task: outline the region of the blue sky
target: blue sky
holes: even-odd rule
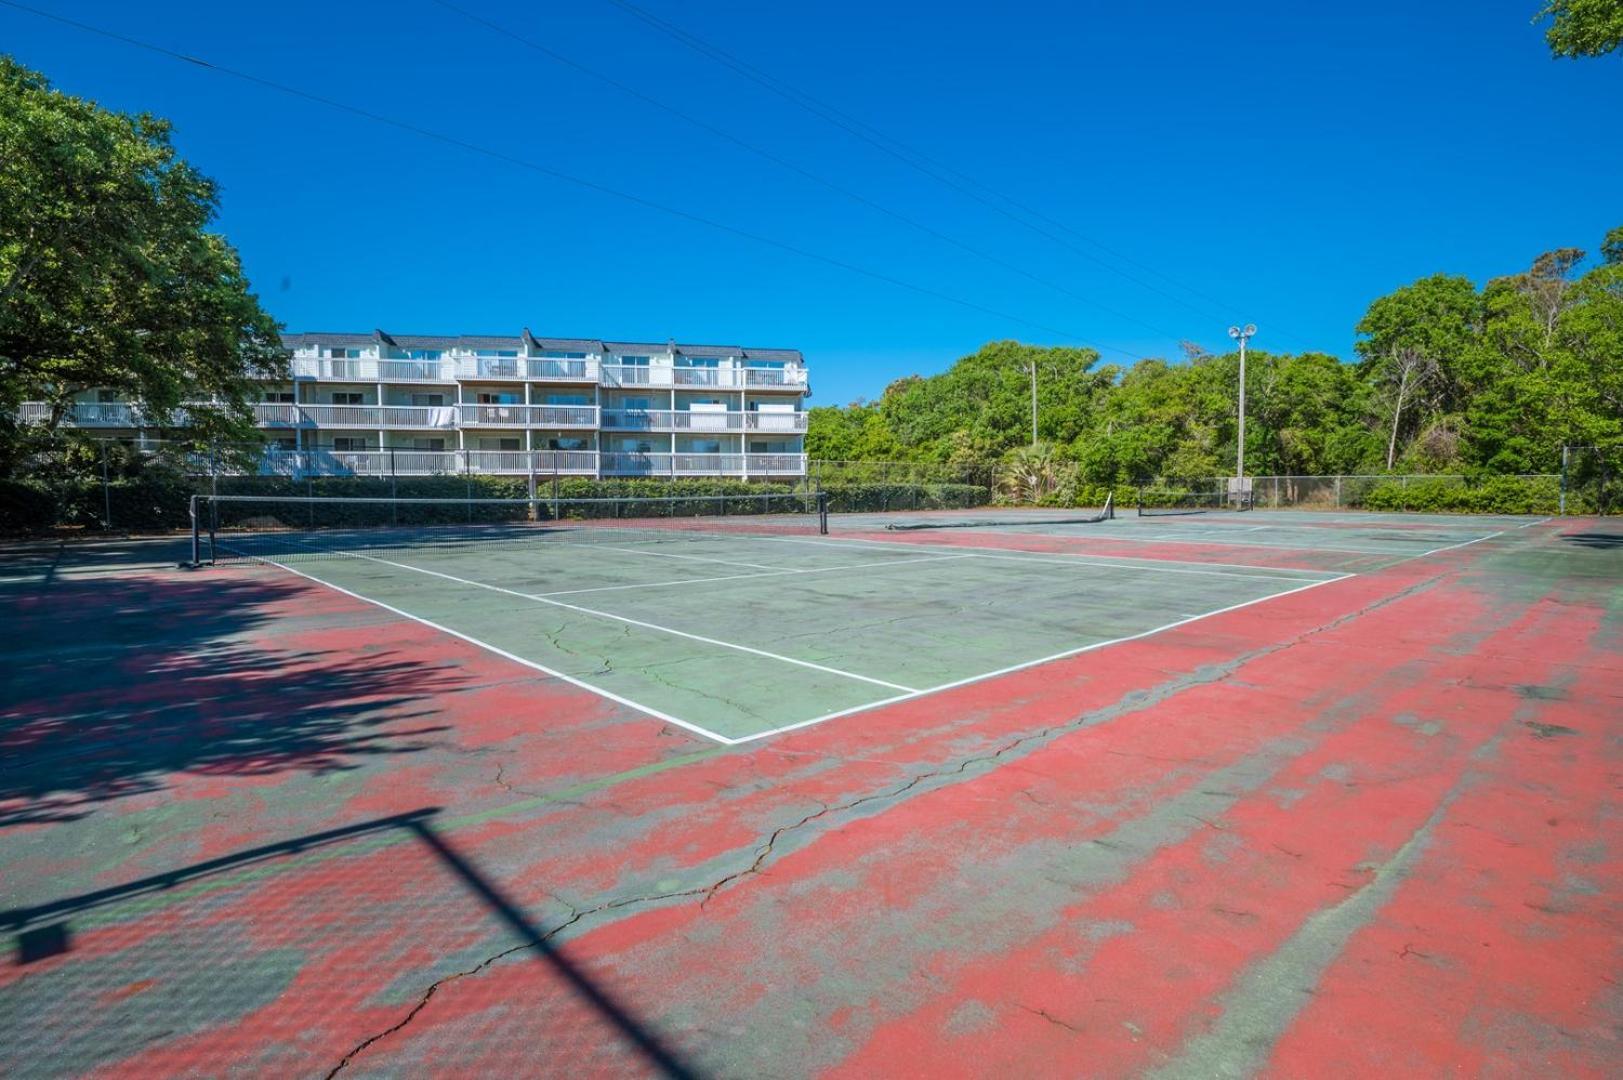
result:
[[[898,375],[937,372],[989,339],[1096,344],[1108,362],[1175,353],[1180,338],[1220,348],[1228,322],[1256,321],[1258,348],[1351,353],[1354,324],[1372,298],[1438,270],[1483,278],[1523,268],[1537,252],[1564,245],[1595,250],[1605,229],[1623,223],[1623,57],[1555,62],[1529,20],[1537,0],[1380,0],[1352,5],[1058,2],[952,6],[839,1],[794,5],[633,0],[641,8],[1067,228],[1063,245],[926,176],[654,29],[612,0],[455,0],[459,6],[956,241],[956,245],[831,190],[426,0],[391,3],[159,4],[29,0],[45,9],[452,136],[988,309],[978,311],[0,6],[0,46],[71,93],[172,118],[180,151],[223,186],[221,221],[269,310],[291,329],[504,332],[801,347],[812,365],[817,404],[876,395]],[[957,245],[975,248],[1031,276],[982,260]]]

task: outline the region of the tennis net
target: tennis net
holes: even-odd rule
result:
[[[1108,496],[1102,509],[1083,512],[1037,508],[989,508],[982,512],[967,516],[963,513],[951,514],[938,512],[926,517],[887,522],[884,527],[888,530],[901,531],[939,529],[1088,524],[1114,519],[1113,498],[1112,494]]]
[[[668,541],[673,540],[827,533],[826,501],[819,492],[655,497],[558,499],[290,497],[286,496],[198,495],[191,502],[192,564],[344,555],[364,550],[461,549],[475,544]]]
[[[1137,513],[1139,517],[1175,516],[1224,511],[1246,511],[1252,508],[1250,492],[1234,491],[1197,491],[1163,488],[1140,488],[1138,494]]]

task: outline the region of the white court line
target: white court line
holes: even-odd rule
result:
[[[1409,558],[1419,558],[1471,545],[1503,535],[1506,530],[1503,530],[1473,539],[1432,549]]]
[[[1052,565],[1098,565],[1125,573],[1141,569],[1149,572],[1228,577],[1282,582],[1306,580],[1299,577],[1291,577],[1262,573],[1248,573],[1220,570],[1201,570],[1179,567],[1175,568],[1143,567],[1133,564],[1089,562],[1085,556],[1072,557],[1062,553],[1032,553],[1028,556],[1013,554],[993,554],[985,552],[976,552],[974,558],[1013,562]],[[1338,574],[1332,581],[1351,574]]]
[[[543,597],[554,597],[590,593],[668,587],[693,584],[764,578],[788,575],[800,575],[909,565],[915,563],[928,563],[981,557],[973,552],[963,554],[871,561],[863,563],[804,569],[781,569],[760,573],[727,575],[656,582],[634,583],[547,592],[535,595]]]
[[[261,560],[309,581],[449,635],[521,665],[562,680],[574,686],[722,744],[735,746],[873,709],[969,685],[1061,659],[1152,636],[1171,629],[1334,582],[1357,576],[1352,573],[1307,583],[1297,587],[1163,624],[1145,631],[1095,643],[928,688],[910,690],[901,694],[824,714],[820,716],[741,737],[729,737],[645,705],[417,615],[295,569],[283,563],[267,558]]]
[[[1546,517],[1515,526],[1516,529],[1523,529],[1546,522],[1553,519],[1550,517]]]
[[[829,674],[911,693],[916,692],[915,688],[747,646],[695,634],[613,613],[587,608],[536,594],[525,593],[479,581],[356,552],[347,552],[351,557],[372,561],[479,588],[651,630],[824,672]]]
[[[609,550],[645,556],[714,563],[725,565],[748,567],[763,570],[775,570],[779,567],[740,561],[656,551],[650,551],[609,545],[595,544],[594,550]]]
[[[700,726],[642,704],[549,667],[507,651],[489,643],[378,600],[347,589],[272,559],[260,557],[266,563],[352,598],[378,607],[391,613],[444,633],[518,664],[550,676],[639,712],[726,745],[733,745],[737,741]]]
[[[1037,659],[1016,664],[992,671],[886,699],[825,714],[821,716],[731,740],[733,746],[799,729],[849,715],[962,687],[1036,666],[1126,642],[1143,639],[1180,626],[1353,577],[1358,575],[1347,574],[1336,578],[1310,582],[1294,588],[1171,622],[1137,633],[1068,650]]]
[[[1186,536],[1162,532],[1153,536],[1102,536],[1098,538],[1144,543],[1178,543],[1248,548],[1259,548],[1295,551],[1352,553],[1373,555],[1394,556],[1402,553],[1386,550],[1339,546],[1328,546],[1315,543],[1307,544],[1293,544],[1211,539],[1204,535]]]
[[[1216,574],[1220,572],[1195,567],[1223,567],[1248,571],[1277,570],[1284,574],[1316,574],[1327,580],[1338,580],[1347,574],[1337,571],[1323,571],[1300,568],[1282,567],[1271,568],[1254,565],[1207,562],[1192,563],[1179,560],[1135,560],[1131,557],[1059,552],[1032,552],[1025,549],[975,547],[964,545],[937,545],[854,537],[837,540],[816,540],[792,537],[759,537],[766,541],[838,547],[848,547],[853,544],[877,544],[885,546],[938,551],[959,550],[1013,557],[1018,552],[1072,562],[1124,569],[1140,569],[1152,572]],[[1299,577],[1252,573],[1231,576],[1266,577],[1278,581],[1303,580]]]

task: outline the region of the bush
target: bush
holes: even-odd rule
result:
[[[40,487],[23,481],[0,480],[0,529],[6,532],[25,533],[43,532],[52,528],[57,522],[57,503],[55,497]]]
[[[829,498],[829,511],[838,513],[939,509],[961,509],[987,505],[991,500],[991,490],[977,485],[945,483],[922,483],[918,484],[826,484],[823,489]]]
[[[1463,477],[1435,477],[1383,482],[1370,490],[1363,496],[1363,507],[1370,510],[1451,513],[1518,514],[1553,514],[1558,511],[1560,490],[1558,478],[1551,476],[1500,476],[1474,480]]]

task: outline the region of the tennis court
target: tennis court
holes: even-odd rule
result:
[[[8,1075],[662,1075],[666,1076],[1253,1075],[1505,1075],[1609,1076],[1616,1072],[1617,716],[1623,716],[1623,531],[1615,520],[1244,511],[1158,516],[1090,508],[839,513],[798,496],[707,500],[222,500],[199,509],[197,536],[0,549],[0,666],[10,681],[0,711],[0,932],[0,1071]]]
[[[1222,565],[1163,559],[947,548],[822,533],[815,515],[770,512],[744,516],[710,513],[660,519],[658,502],[590,506],[613,516],[587,520],[397,523],[401,507],[363,504],[380,528],[307,528],[299,520],[303,502],[223,501],[252,527],[221,538],[221,548],[315,581],[722,743],[744,742],[1127,641],[1202,618],[1341,579],[1341,573],[1285,567]],[[451,503],[427,508],[451,520],[463,507]],[[268,509],[282,512],[274,530],[261,526]]]

